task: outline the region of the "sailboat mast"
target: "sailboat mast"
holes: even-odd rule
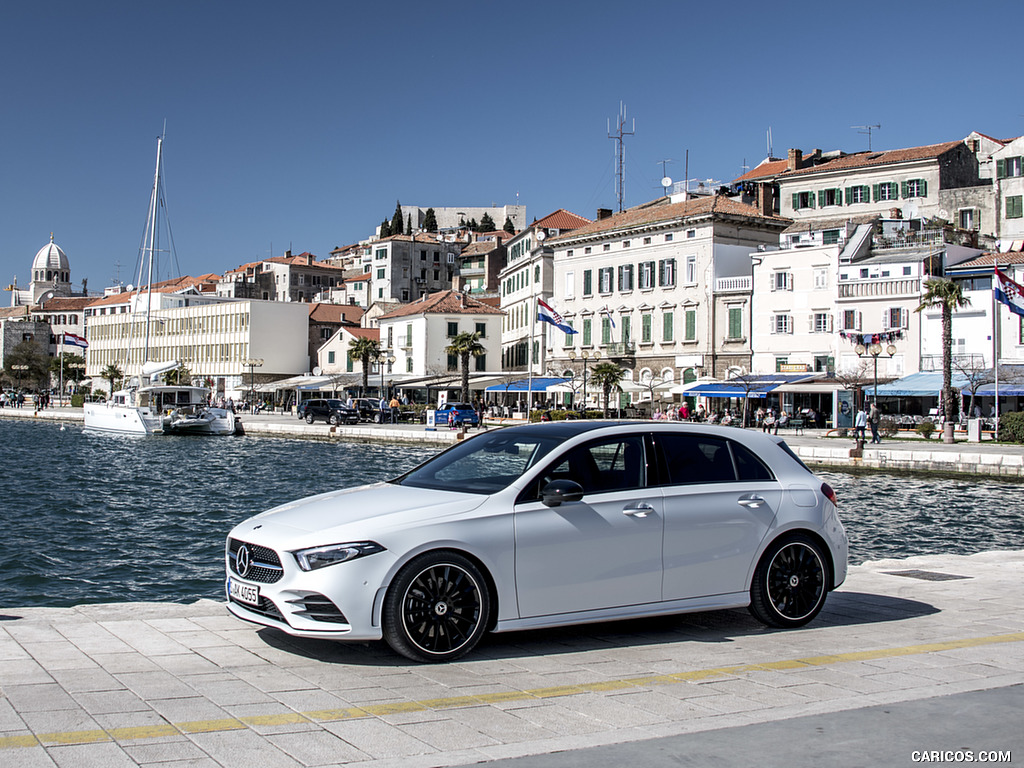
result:
[[[159,187],[162,153],[162,136],[158,137],[156,167],[149,214],[149,235],[147,248],[148,252],[146,314],[146,327],[143,362],[149,361],[149,348],[151,324],[153,268],[153,262],[156,245],[156,236],[159,200]]]

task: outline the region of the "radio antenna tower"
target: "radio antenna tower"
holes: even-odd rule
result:
[[[868,136],[868,152],[872,151],[872,144],[871,139],[873,130],[877,130],[881,128],[881,124],[875,124],[873,125],[865,125],[851,126],[851,128],[858,129],[858,133]]]
[[[624,105],[620,101],[620,109],[617,121],[617,129],[615,133],[611,132],[609,120],[608,137],[616,140],[616,192],[619,212],[623,212],[624,188],[624,137],[635,133],[635,119],[632,124],[631,130],[627,131],[624,129],[626,121],[624,111]]]

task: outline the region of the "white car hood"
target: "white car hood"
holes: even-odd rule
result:
[[[369,538],[393,527],[459,515],[476,508],[489,497],[483,495],[409,487],[387,483],[370,485],[330,492],[288,503],[262,513],[241,523],[232,530],[231,536],[277,548],[309,545],[310,535],[314,535],[317,543],[326,543],[339,537]]]

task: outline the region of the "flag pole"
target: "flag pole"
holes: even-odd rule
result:
[[[995,387],[994,422],[995,433],[994,438],[998,440],[999,414],[999,378],[998,357],[1001,346],[1001,325],[996,298],[996,294],[995,285],[993,285],[992,297],[993,315],[993,363]],[[994,281],[998,283],[999,274],[998,265],[998,261],[994,268]]]
[[[533,389],[532,391],[533,373],[533,354],[535,339],[535,329],[537,316],[539,307],[536,302],[536,296],[532,296],[532,307],[530,321],[530,334],[527,357],[528,365],[527,417],[527,421],[529,421],[529,416],[532,409]]]
[[[58,399],[59,405],[63,406],[64,386],[63,378],[64,362],[63,355],[64,335],[62,332],[60,336],[58,359],[59,363],[59,378],[60,384],[59,395]]]

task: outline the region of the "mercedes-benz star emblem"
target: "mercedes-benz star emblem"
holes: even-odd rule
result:
[[[250,568],[250,553],[246,544],[242,544],[238,550],[236,556],[236,569],[239,575],[243,577],[246,577]]]

